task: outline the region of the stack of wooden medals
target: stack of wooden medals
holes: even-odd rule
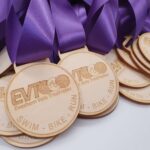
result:
[[[38,138],[34,138],[26,135],[19,131],[10,120],[6,112],[5,106],[6,98],[6,94],[7,88],[11,79],[12,79],[14,75],[14,71],[11,69],[13,68],[10,60],[8,56],[7,50],[5,47],[0,53],[0,60],[2,65],[0,67],[0,116],[1,114],[0,121],[0,132],[1,138],[5,140],[8,143],[15,146],[22,147],[26,147],[26,148],[39,146],[49,142],[53,140],[53,138],[42,138],[44,139]],[[26,122],[24,122],[25,125],[29,124]]]
[[[123,51],[122,49],[112,50],[109,54],[105,55],[106,60],[111,64],[112,68],[116,71],[120,85],[119,91],[121,95],[122,95],[132,101],[145,104],[150,104],[150,33],[144,33],[135,40],[131,46],[126,47],[126,45],[130,39],[130,37],[125,38],[127,39],[123,42]]]
[[[9,144],[19,147],[34,147],[42,145],[51,141],[56,137],[68,129],[75,121],[77,117],[88,118],[97,118],[108,114],[114,110],[118,104],[119,84],[116,74],[107,62],[103,60],[102,56],[91,52],[90,53],[86,47],[75,51],[60,55],[61,60],[57,65],[46,61],[48,60],[18,66],[14,65],[14,69],[10,71],[11,62],[8,57],[7,50],[3,49],[5,57],[3,55],[3,60],[8,60],[2,72],[5,72],[0,79],[0,120],[0,136]]]
[[[128,37],[123,44],[124,46],[124,50],[119,49],[113,50],[108,54],[103,56],[89,51],[86,47],[78,50],[69,52],[65,54],[60,54],[60,61],[57,65],[49,62],[39,62],[25,65],[18,67],[15,66],[13,71],[10,71],[11,65],[6,48],[1,52],[2,62],[6,62],[1,69],[0,88],[0,135],[9,144],[19,147],[33,147],[40,146],[49,142],[72,126],[77,117],[88,118],[98,118],[107,115],[115,109],[118,103],[119,91],[124,96],[134,101],[147,104],[150,103],[150,53],[149,49],[150,45],[150,33],[145,33],[135,40],[131,46],[127,47],[125,46],[129,39]]]

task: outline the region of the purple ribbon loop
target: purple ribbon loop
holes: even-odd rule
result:
[[[90,6],[91,6],[94,0],[82,0],[89,5]]]
[[[57,0],[50,0],[50,3],[52,11],[53,18],[55,23],[56,31],[58,39],[59,48],[61,52],[65,52],[80,48],[81,46],[82,48],[85,44],[85,34],[84,29],[79,19],[76,15],[71,5],[68,1],[69,0],[61,0],[63,1]]]
[[[43,59],[49,57],[53,57],[54,42],[55,30],[52,18],[50,9],[49,4],[47,0],[31,0],[25,19],[23,26],[19,25],[20,21],[17,21],[18,18],[14,16],[13,15],[11,19],[12,10],[10,13],[10,15],[7,22],[7,43],[8,49],[12,62],[16,62],[18,64],[22,64],[31,62]],[[15,45],[14,41],[17,41]],[[14,28],[10,27],[13,26]]]
[[[5,0],[1,1],[0,8],[0,22],[4,22],[2,21],[6,20],[7,17],[10,9],[11,4],[12,6],[12,1],[8,0],[3,1]]]
[[[86,31],[87,39],[87,44],[89,48],[93,51],[100,53],[106,53],[110,51],[112,49],[116,42],[117,36],[116,24],[117,18],[118,5],[117,0],[106,0],[98,1],[100,0],[95,0],[92,5],[89,14],[87,21]]]
[[[148,5],[147,0],[144,0],[137,2],[137,0],[128,0],[132,8],[134,17],[135,26],[133,32],[133,36],[136,37],[137,37],[140,32],[142,31],[142,28],[144,24],[144,20],[146,19],[148,9]]]
[[[85,28],[85,26],[87,19],[87,14],[86,10],[85,5],[84,3],[79,3],[81,4],[77,4],[73,5],[73,8],[76,14],[80,21],[83,25]]]
[[[13,64],[16,60],[17,50],[20,39],[21,34],[21,30],[22,28],[18,18],[15,12],[14,7],[12,7],[10,11],[7,19],[6,28],[6,44],[9,56]]]
[[[100,53],[106,53],[110,51],[115,45],[120,46],[124,37],[130,33],[134,38],[141,33],[150,31],[150,1],[148,0],[139,1],[135,0],[83,0],[72,4],[67,0],[2,0],[0,7],[0,49],[3,47],[5,42],[7,46],[10,57],[12,61],[18,64],[22,64],[39,60],[45,58],[49,57],[53,61],[58,61],[58,49],[62,52],[67,52],[71,50],[77,49],[84,46],[86,39],[86,44],[90,50]]]
[[[6,21],[10,8],[12,1],[8,0],[3,1],[5,0],[3,0],[0,5],[0,39],[1,41],[4,37],[5,31],[5,27]]]
[[[14,7],[14,10],[16,14],[18,14],[22,12],[23,10],[27,9],[29,2],[29,0],[2,0],[0,6],[0,39],[4,38],[5,31],[6,21],[7,18],[9,14],[9,12],[12,6]],[[19,16],[21,17],[24,13],[23,13]]]
[[[149,3],[148,5],[148,0],[139,1],[135,0],[126,0],[124,1],[120,1],[119,16],[118,34],[118,43],[119,47],[121,45],[123,40],[126,35],[132,35],[133,38],[132,41],[129,41],[128,45],[132,43],[132,42],[142,31],[143,30],[150,31],[148,26],[148,29],[147,26],[149,21],[148,12],[149,7],[148,9]]]
[[[144,25],[142,31],[143,32],[150,32],[150,8],[149,11],[144,23]],[[150,4],[149,5],[150,7]]]

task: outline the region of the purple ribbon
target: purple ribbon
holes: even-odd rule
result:
[[[76,14],[80,21],[83,25],[85,27],[87,20],[87,14],[86,10],[85,5],[84,3],[81,3],[73,5],[73,8]]]
[[[133,31],[133,36],[135,37],[139,36],[138,35],[142,30],[142,28],[144,24],[144,20],[145,20],[147,15],[148,5],[147,0],[142,0],[141,2],[137,2],[137,0],[129,0],[129,2],[132,8],[135,22],[133,23],[135,23],[135,27]]]
[[[100,53],[108,53],[115,44],[117,39],[117,31],[116,26],[117,18],[118,4],[117,0],[102,0],[100,1],[98,0],[93,1],[93,2],[88,16],[86,29],[87,43],[88,47],[93,51]]]
[[[118,34],[118,44],[121,45],[123,40],[125,36],[130,34],[131,36],[132,34],[134,40],[142,31],[146,29],[147,32],[150,31],[147,27],[150,25],[149,22],[150,18],[148,16],[148,11],[150,8],[148,8],[149,4],[148,5],[148,0],[136,1],[138,0],[126,0],[124,1],[120,1],[119,16]],[[131,44],[132,40],[131,42],[128,44]]]
[[[24,1],[26,0],[1,0],[0,9],[0,39],[4,38],[5,31],[6,21],[7,18],[10,10],[13,5],[14,9],[14,10],[16,14],[19,14],[23,11],[28,7],[29,0]],[[19,16],[21,16],[24,14],[22,13],[23,14]]]
[[[40,60],[49,57],[53,60],[54,55],[53,50],[55,46],[54,45],[54,41],[55,29],[52,18],[50,9],[49,4],[47,0],[31,0],[26,16],[22,27],[17,17],[14,12],[13,7],[11,10],[8,17],[7,22],[6,42],[9,54],[12,61],[12,62],[16,62],[18,64],[22,64]]]
[[[74,4],[70,3],[69,0],[25,0],[3,0],[0,6],[0,40],[5,39],[9,54],[12,61],[20,64],[36,61],[45,58],[49,57],[53,61],[58,61],[58,49],[62,52],[67,52],[71,50],[77,49],[85,45],[85,41],[90,50],[100,53],[106,53],[110,51],[117,43],[118,47],[126,35],[131,34],[134,38],[141,33],[150,31],[150,9],[148,0],[139,1],[135,0],[85,0],[77,2]],[[4,44],[0,41],[0,46]],[[20,17],[22,18],[20,21]]]
[[[142,31],[143,32],[150,32],[150,8],[149,11],[144,23],[144,25]],[[149,5],[150,7],[150,2]]]
[[[61,52],[65,52],[80,48],[84,46],[85,44],[85,34],[84,29],[78,18],[73,10],[72,6],[71,5],[68,1],[69,0],[61,0],[63,1],[57,0],[50,0],[50,3],[52,11],[52,15],[55,23],[56,31],[58,39],[59,49]]]

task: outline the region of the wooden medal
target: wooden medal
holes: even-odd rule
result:
[[[120,86],[120,93],[127,98],[128,98],[133,101],[146,104],[150,104],[150,86],[149,86],[142,88],[137,89],[133,88],[126,87],[124,86]]]
[[[17,147],[24,148],[29,148],[38,147],[42,145],[46,144],[50,142],[55,138],[51,137],[53,138],[36,138],[30,137],[26,135],[21,135],[17,136],[7,137],[3,137],[1,138],[9,144]]]
[[[115,102],[114,103],[109,109],[102,113],[98,115],[92,116],[91,115],[90,119],[100,118],[98,117],[103,117],[110,114],[111,113],[115,110],[119,102],[119,94]]]
[[[150,84],[150,80],[149,77],[146,76],[130,67],[124,63],[120,61],[116,54],[115,50],[113,50],[104,56],[106,60],[107,61],[109,62],[115,72],[116,72],[119,82],[124,85],[131,87],[138,88],[148,86]]]
[[[124,51],[124,50],[117,48],[117,53],[121,59],[122,60],[127,64],[134,69],[139,71],[139,67],[135,64],[130,55],[129,52]]]
[[[138,41],[139,47],[141,52],[145,58],[146,59],[150,62],[150,32],[142,34],[139,38],[139,43]]]
[[[79,103],[80,105],[79,96],[79,92],[78,87],[74,80],[68,72],[62,68],[56,65],[48,63],[38,63],[33,65],[29,65],[15,74],[8,87],[6,99],[6,107],[9,117],[15,126],[24,133],[30,136],[41,138],[52,137],[59,134],[63,132],[71,126],[76,119],[78,115],[79,111]]]
[[[150,61],[149,63],[141,53],[138,46],[138,40],[135,40],[132,45],[132,49],[134,54],[137,58],[139,61],[143,66],[144,67],[150,70]]]
[[[112,106],[118,95],[118,81],[115,74],[112,70],[110,66],[98,55],[94,53],[90,52],[85,48],[83,48],[83,51],[78,51],[78,50],[71,53],[65,57],[63,57],[59,63],[60,66],[64,68],[70,72],[77,83],[79,87],[81,98],[81,102],[79,115],[83,117],[92,116],[98,115],[102,113]]]
[[[130,56],[131,54],[132,59],[141,70],[141,74],[142,72],[144,76],[145,75],[149,76],[150,74],[150,70],[142,65],[134,54],[133,51],[130,51]]]
[[[0,135],[3,136],[10,136],[22,134],[23,133],[19,131],[12,123],[8,117],[5,109],[5,105],[3,104],[5,104],[6,94],[6,90],[10,80],[11,80],[11,79],[13,75],[14,74],[10,74],[10,75],[5,76],[1,78],[0,79]]]

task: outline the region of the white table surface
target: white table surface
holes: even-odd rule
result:
[[[33,149],[36,150],[150,150],[150,105],[144,105],[138,104],[128,101],[124,98],[120,96],[120,101],[118,107],[116,108],[114,112],[107,116],[102,118],[90,120],[82,119],[78,119],[72,127],[67,131],[63,134],[58,137],[52,142],[44,146],[36,148]],[[15,150],[20,149],[7,144],[2,140],[0,140],[0,150]]]

